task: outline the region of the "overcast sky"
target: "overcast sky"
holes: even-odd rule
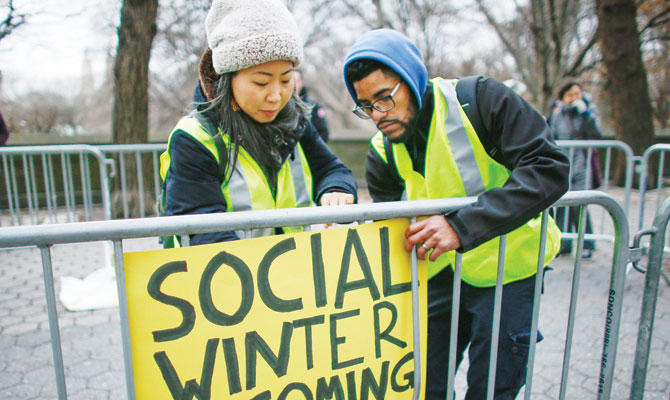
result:
[[[107,52],[116,46],[116,38],[114,27],[118,22],[120,1],[110,0],[14,0],[14,6],[17,11],[28,15],[26,23],[0,42],[0,69],[3,75],[3,95],[11,96],[33,89],[61,90],[68,93],[76,93],[79,89],[79,84],[85,52],[87,51],[95,72],[101,72],[104,67]]]

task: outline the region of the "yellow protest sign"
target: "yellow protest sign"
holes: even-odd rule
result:
[[[413,395],[413,335],[410,255],[403,248],[407,219],[396,219],[364,225],[173,249],[126,253],[124,257],[130,332],[136,399],[158,399],[411,399]],[[422,361],[425,380],[426,308],[426,264],[419,262]]]

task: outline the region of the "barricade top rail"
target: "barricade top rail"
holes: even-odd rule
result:
[[[141,223],[139,219],[131,219],[69,223],[50,225],[8,227],[0,229],[0,248],[28,246],[45,246],[53,244],[114,240],[171,235],[216,232],[222,230],[240,230],[266,228],[282,225],[291,226],[330,223],[340,223],[401,217],[415,217],[446,212],[472,204],[477,200],[472,197],[453,199],[439,199],[365,204],[331,207],[316,207],[221,213],[202,215],[190,215],[143,218]],[[577,205],[586,200],[591,204],[601,205],[618,221],[625,221],[614,228],[623,236],[622,240],[628,240],[628,229],[623,208],[611,195],[598,191],[568,192],[555,206],[568,206]]]
[[[658,143],[651,146],[645,150],[642,156],[642,160],[646,160],[649,158],[650,154],[656,151],[670,151],[670,143]]]
[[[98,148],[98,146],[83,144],[72,144],[70,145],[46,145],[24,146],[14,146],[0,147],[0,154],[30,154],[39,153],[56,154],[64,152],[74,152],[85,151],[94,153],[104,159],[103,153]]]
[[[95,146],[99,149],[104,152],[124,152],[147,151],[159,151],[167,149],[167,142],[162,142],[160,143],[148,143],[126,144],[119,144],[101,145]]]
[[[616,140],[602,140],[598,139],[596,140],[556,140],[556,144],[561,147],[571,148],[576,147],[582,147],[601,148],[614,147],[619,148],[628,153],[633,154],[632,148],[629,145],[622,141]]]

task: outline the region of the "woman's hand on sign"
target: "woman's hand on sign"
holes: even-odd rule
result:
[[[354,203],[354,197],[351,193],[337,192],[329,192],[322,195],[320,202],[320,206],[334,206],[345,205]]]
[[[320,206],[334,206],[345,205],[354,203],[354,197],[351,193],[337,192],[329,192],[322,195],[320,202]],[[331,227],[334,223],[326,223],[325,228]]]
[[[459,248],[461,244],[457,234],[442,215],[434,215],[410,225],[405,233],[407,240],[405,244],[405,250],[409,252],[416,246],[417,256],[421,259],[425,259],[427,253],[432,250],[429,257],[430,261],[434,261],[443,253]]]

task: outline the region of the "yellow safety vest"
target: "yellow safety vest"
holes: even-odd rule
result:
[[[412,161],[405,145],[401,143],[392,145],[393,156],[398,173],[405,183],[404,197],[411,200],[476,196],[487,190],[503,186],[510,174],[509,170],[488,156],[475,131],[458,101],[455,89],[456,82],[435,78],[433,84],[435,110],[432,119],[427,144],[425,167],[425,177],[413,170]],[[507,234],[503,283],[507,283],[533,276],[537,271],[542,219],[538,216],[515,230]],[[500,237],[491,240],[463,254],[462,265],[462,279],[470,285],[481,287],[495,286],[496,280]],[[553,219],[549,218],[544,263],[545,267],[556,255],[560,246],[560,232]],[[442,254],[436,261],[427,263],[429,279],[448,265],[455,266],[455,251]],[[371,145],[384,161],[388,163],[381,131],[371,141]]]
[[[287,158],[280,168],[278,175],[276,196],[273,196],[267,178],[259,165],[244,148],[240,146],[235,166],[228,180],[222,182],[221,188],[226,204],[226,212],[303,207],[312,206],[312,177],[308,162],[298,142],[293,150],[293,156]],[[192,114],[181,119],[172,131],[168,140],[168,147],[160,158],[161,162],[160,173],[164,182],[170,169],[170,148],[172,135],[178,131],[183,131],[194,138],[220,162],[219,156],[214,139]],[[274,228],[235,231],[240,239],[270,235],[274,233]],[[303,230],[303,227],[283,227],[283,232],[294,232]],[[226,146],[229,146],[229,136],[219,131]]]

